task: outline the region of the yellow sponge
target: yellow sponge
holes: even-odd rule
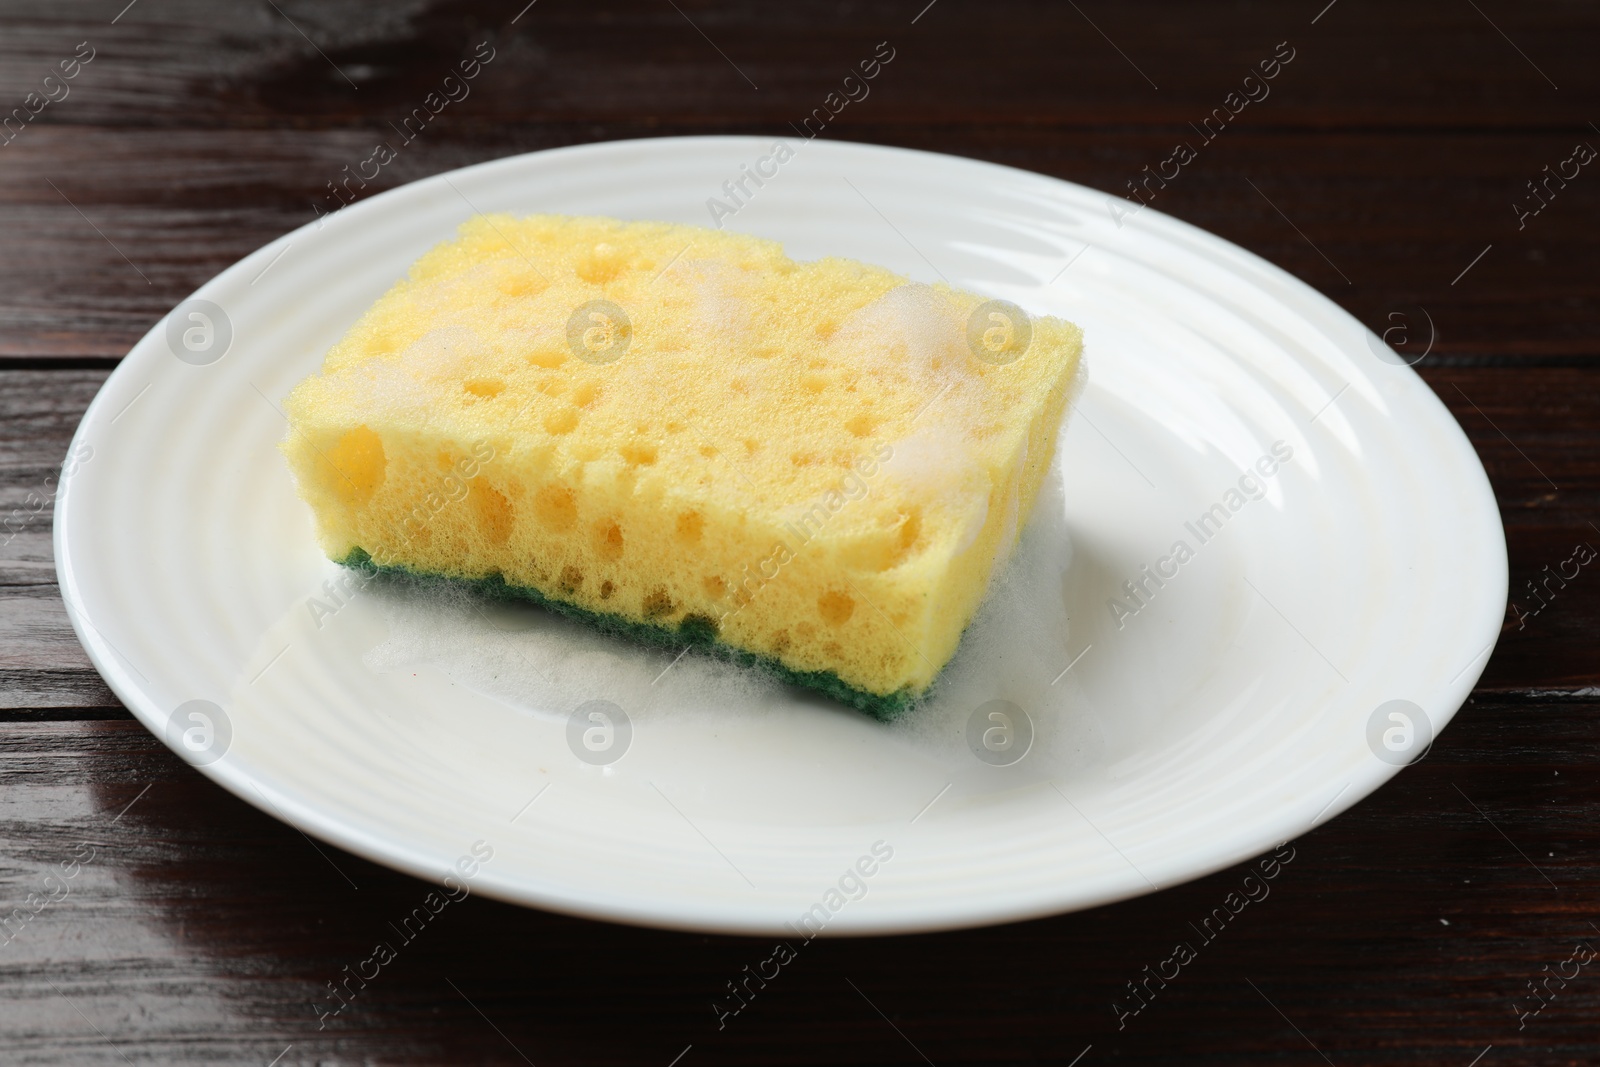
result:
[[[886,717],[915,702],[952,655],[996,568],[1013,546],[1049,464],[1080,355],[1080,333],[1073,325],[843,259],[794,263],[774,241],[686,226],[594,218],[485,216],[465,223],[458,237],[431,250],[360,319],[286,402],[291,431],[282,446],[329,557],[490,584],[649,639],[713,645]]]

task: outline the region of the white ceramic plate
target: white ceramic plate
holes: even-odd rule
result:
[[[1474,451],[1435,395],[1352,317],[1293,277],[1229,243],[1148,209],[1119,219],[1103,194],[1038,175],[952,157],[851,144],[790,142],[796,153],[724,225],[782,241],[796,259],[842,254],[1069,318],[1084,327],[1091,380],[1061,439],[1058,468],[1015,563],[933,707],[891,728],[792,689],[741,680],[690,656],[653,683],[672,658],[570,629],[533,610],[484,612],[367,588],[334,598],[323,586],[340,572],[321,557],[275,444],[286,430],[277,403],[408,264],[475,211],[588,213],[709,225],[708,200],[772,150],[754,137],[613,142],[504,159],[410,184],[290,233],[220,274],[135,346],[86,413],[55,510],[58,574],[79,636],[108,683],[140,720],[224,787],[320,839],[435,881],[480,843],[472,889],[507,900],[607,919],[701,930],[774,933],[808,915],[830,935],[925,930],[996,922],[1089,907],[1191,879],[1269,849],[1370,794],[1452,717],[1483,669],[1504,611],[1508,571],[1497,507]],[[626,753],[605,766],[580,760],[568,743],[568,714],[588,699],[612,699],[632,718]],[[1107,604],[1149,564],[1172,574],[1129,616]],[[968,735],[1004,747],[1004,707],[1027,754],[1008,766]],[[1288,462],[1228,495],[1277,441]],[[1214,529],[1204,543],[1188,526],[1215,504]],[[1194,558],[1160,563],[1183,540]]]

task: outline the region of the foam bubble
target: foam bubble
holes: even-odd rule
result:
[[[959,366],[965,345],[957,305],[949,295],[919,282],[898,286],[848,316],[829,343],[831,348],[860,364],[909,373],[914,379],[927,380],[955,365]]]

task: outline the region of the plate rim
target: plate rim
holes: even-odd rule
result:
[[[692,151],[699,145],[760,147],[792,139],[783,135],[716,135],[647,137],[591,142],[509,155],[435,173],[367,197],[274,238],[217,273],[177,303],[200,298],[264,264],[282,246],[348,212],[353,226],[395,199],[450,185],[452,178],[510,168],[533,158],[596,156],[628,150]],[[393,841],[372,837],[357,827],[286,794],[270,801],[262,790],[277,791],[272,782],[259,783],[241,767],[224,760],[205,766],[185,763],[262,812],[364,859],[438,885],[441,875],[396,834]],[[670,901],[664,906],[592,906],[572,891],[541,889],[536,893],[485,868],[472,880],[471,891],[506,902],[589,919],[653,928],[745,936],[774,934],[773,922],[708,909],[694,915]],[[854,922],[848,909],[835,916],[819,937],[878,936],[972,928],[1078,912],[1145,895],[1151,888],[1134,884],[1073,901],[1040,899],[1032,906],[983,905],[979,902],[922,904],[910,915],[875,916],[869,926]],[[52,546],[59,589],[74,633],[100,676],[140,723],[170,749],[159,708],[125,670],[92,625],[83,620],[74,558],[66,540],[73,513],[73,480],[63,480],[53,507]],[[1480,488],[1486,546],[1501,575],[1509,575],[1503,519],[1484,465],[1459,422],[1411,365],[1393,367],[1433,412]],[[1325,313],[1372,331],[1331,298],[1283,268],[1220,235],[1151,207],[1137,214],[1232,255]],[[1114,195],[1087,185],[1020,168],[959,155],[863,142],[823,140],[824,151],[876,155],[998,172],[1008,179],[1110,200]],[[1457,677],[1438,688],[1441,712],[1430,715],[1435,739],[1458,713],[1492,658],[1509,594],[1508,582],[1496,582],[1498,611],[1481,622],[1489,642]],[[114,388],[160,357],[153,341],[166,325],[171,309],[137,340],[104,381],[82,416],[69,444],[69,456],[101,420]],[[1313,821],[1282,840],[1291,841],[1367,798],[1405,767],[1371,760]],[[1214,863],[1187,866],[1183,877],[1154,891],[1201,879],[1264,852],[1259,846],[1238,844],[1217,851]],[[1289,830],[1296,821],[1282,811],[1263,823]]]

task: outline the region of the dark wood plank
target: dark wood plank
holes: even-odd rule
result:
[[[108,373],[92,371],[0,371],[0,713],[22,709],[90,709],[120,706],[90,663],[72,631],[58,590],[51,544],[51,517],[62,461],[83,412]]]
[[[137,6],[112,27],[87,3],[46,19],[17,3],[16,29],[0,39],[2,83],[19,100],[84,37],[99,50],[61,99],[0,150],[0,219],[12,254],[0,261],[0,356],[118,356],[167,309],[222,267],[309,218],[328,181],[360,159],[485,38],[496,51],[465,99],[446,108],[366,192],[462,165],[518,152],[601,139],[706,132],[788,134],[881,39],[895,52],[865,98],[843,110],[824,135],[945,151],[1037,169],[1121,196],[1183,140],[1201,153],[1153,204],[1281,262],[1372,323],[1405,302],[1430,307],[1441,327],[1441,352],[1590,359],[1600,352],[1592,233],[1600,202],[1585,175],[1520,229],[1515,205],[1529,196],[1525,184],[1569,156],[1577,140],[1600,142],[1581,103],[1600,75],[1571,46],[1600,14],[1570,7],[1514,11],[1495,25],[1469,5],[1439,4],[1395,10],[1337,6],[1319,20],[1253,5],[1160,6],[1144,16],[1106,6],[938,5],[916,23],[888,8],[841,18],[812,6],[740,10],[698,4],[683,11],[719,45],[713,47],[671,6],[642,2],[595,13],[564,5],[537,6],[511,27],[517,4],[434,6],[378,18],[359,4],[222,9],[194,0]],[[1295,58],[1209,145],[1193,128],[1286,39]],[[717,49],[737,58],[761,89],[753,90]],[[1114,40],[1140,41],[1126,60],[1094,27]],[[1486,246],[1495,246],[1459,284],[1450,284]]]
[[[1098,0],[1073,6],[1025,0],[965,5],[945,0],[842,7],[813,0],[782,5],[627,0],[602,6],[539,3],[516,19],[527,0],[416,3],[388,9],[358,0],[284,0],[273,5],[216,5],[199,0],[138,3],[111,26],[107,3],[73,0],[50,6],[11,0],[0,6],[7,69],[0,90],[18,98],[86,38],[98,51],[63,101],[44,110],[40,124],[211,127],[358,124],[413,105],[486,37],[502,50],[460,112],[488,121],[612,121],[683,115],[705,124],[783,123],[807,112],[881,39],[900,49],[878,105],[895,124],[964,121],[1186,124],[1286,40],[1307,62],[1281,85],[1280,121],[1304,125],[1524,127],[1529,124],[1584,126],[1600,77],[1580,42],[1600,29],[1600,13],[1582,4],[1464,6],[1442,0],[1404,5],[1323,4],[1187,3],[1175,0],[1126,6]]]
[[[1429,367],[1426,360],[1418,367],[1467,432],[1492,481],[1506,528],[1510,566],[1510,607],[1502,637],[1478,685],[1499,690],[1579,687],[1595,685],[1594,633],[1600,625],[1600,566],[1579,564],[1573,557],[1581,544],[1600,551],[1600,438],[1600,375],[1589,369],[1549,368],[1531,371],[1459,366]]]
[[[1600,221],[1600,194],[1575,184],[1519,232],[1513,205],[1525,181],[1567,157],[1576,133],[1435,135],[1424,157],[1410,150],[1411,134],[1287,133],[1241,128],[1225,132],[1173,182],[1150,197],[1151,205],[1231,239],[1296,273],[1374,327],[1399,306],[1426,306],[1439,330],[1438,354],[1592,361],[1600,352],[1600,276],[1590,235]],[[7,148],[0,176],[0,221],[13,254],[0,261],[0,357],[119,356],[179,300],[223,268],[276,237],[316,218],[313,205],[327,206],[325,183],[370,154],[383,130],[265,131],[93,130],[42,126]],[[1115,194],[1171,154],[1181,131],[1067,133],[1054,127],[903,127],[865,121],[842,127],[841,136],[981,158],[1049,173]],[[567,125],[429,134],[411,144],[364,192],[372,194],[440,171],[517,153],[598,139],[700,131],[685,127]],[[755,125],[732,132],[772,132]]]

